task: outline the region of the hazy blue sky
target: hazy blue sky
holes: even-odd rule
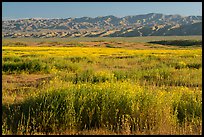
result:
[[[62,18],[77,17],[81,17],[85,16],[92,17],[112,15],[119,17],[123,17],[129,15],[134,15],[152,13],[174,14],[179,14],[184,16],[193,15],[202,15],[202,2],[3,2],[2,7],[2,18],[5,19],[31,18]]]

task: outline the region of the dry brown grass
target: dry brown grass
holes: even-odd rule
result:
[[[15,75],[2,75],[2,95],[3,95],[2,99],[2,103],[14,103],[22,101],[28,94],[31,94],[28,92],[31,92],[38,87],[40,87],[40,86],[43,81],[45,82],[49,80],[52,76],[51,75],[41,74],[17,74]],[[15,95],[15,99],[14,97]]]

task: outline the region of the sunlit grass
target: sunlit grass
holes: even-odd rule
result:
[[[2,134],[59,134],[68,132],[80,132],[86,130],[90,131],[102,129],[119,134],[127,133],[130,134],[201,134],[202,124],[202,49],[187,49],[183,50],[179,49],[175,50],[166,49],[140,50],[117,48],[83,47],[33,47],[29,46],[25,47],[16,47],[2,46],[2,71],[3,75],[22,76],[22,74],[51,75],[52,79],[40,81],[41,85],[29,90],[24,90],[27,86],[20,83],[3,83],[2,126]]]

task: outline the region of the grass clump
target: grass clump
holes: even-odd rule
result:
[[[181,124],[187,121],[189,122],[193,122],[191,121],[198,118],[202,118],[202,99],[199,97],[197,96],[199,95],[192,92],[185,92],[187,93],[182,93],[179,100],[177,101],[176,99],[174,103],[173,102],[173,107],[176,113],[179,123]]]
[[[49,73],[49,67],[48,65],[44,63],[39,61],[40,60],[29,60],[25,62],[6,62],[3,64],[2,65],[2,71],[7,74],[11,74],[24,72],[33,73],[40,72]]]
[[[174,128],[171,126],[176,126],[186,118],[190,120],[202,119],[201,108],[202,108],[201,103],[202,103],[200,93],[195,93],[193,97],[190,90],[179,89],[182,91],[178,92],[169,93],[158,89],[153,91],[144,88],[136,84],[134,84],[128,81],[123,82],[105,82],[97,84],[83,83],[75,85],[70,83],[66,87],[53,89],[53,87],[48,90],[29,97],[22,102],[18,104],[3,105],[3,122],[8,128],[3,130],[10,130],[14,134],[19,133],[24,134],[22,132],[33,134],[35,132],[51,133],[66,130],[76,130],[78,131],[104,128],[121,134],[124,131],[134,132],[139,131],[141,132],[158,130],[166,121],[170,122],[164,124],[169,124],[169,128]],[[180,121],[176,124],[172,121]]]
[[[106,44],[106,47],[109,48],[116,48],[114,46],[110,44]]]

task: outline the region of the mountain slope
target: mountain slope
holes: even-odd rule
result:
[[[2,36],[5,37],[122,37],[145,36],[158,36],[181,35],[202,35],[202,16],[188,16],[184,17],[179,15],[167,15],[152,13],[148,14],[131,16],[127,16],[120,18],[111,15],[107,16],[93,18],[87,17],[78,18],[56,19],[28,19],[10,20],[2,21]]]

